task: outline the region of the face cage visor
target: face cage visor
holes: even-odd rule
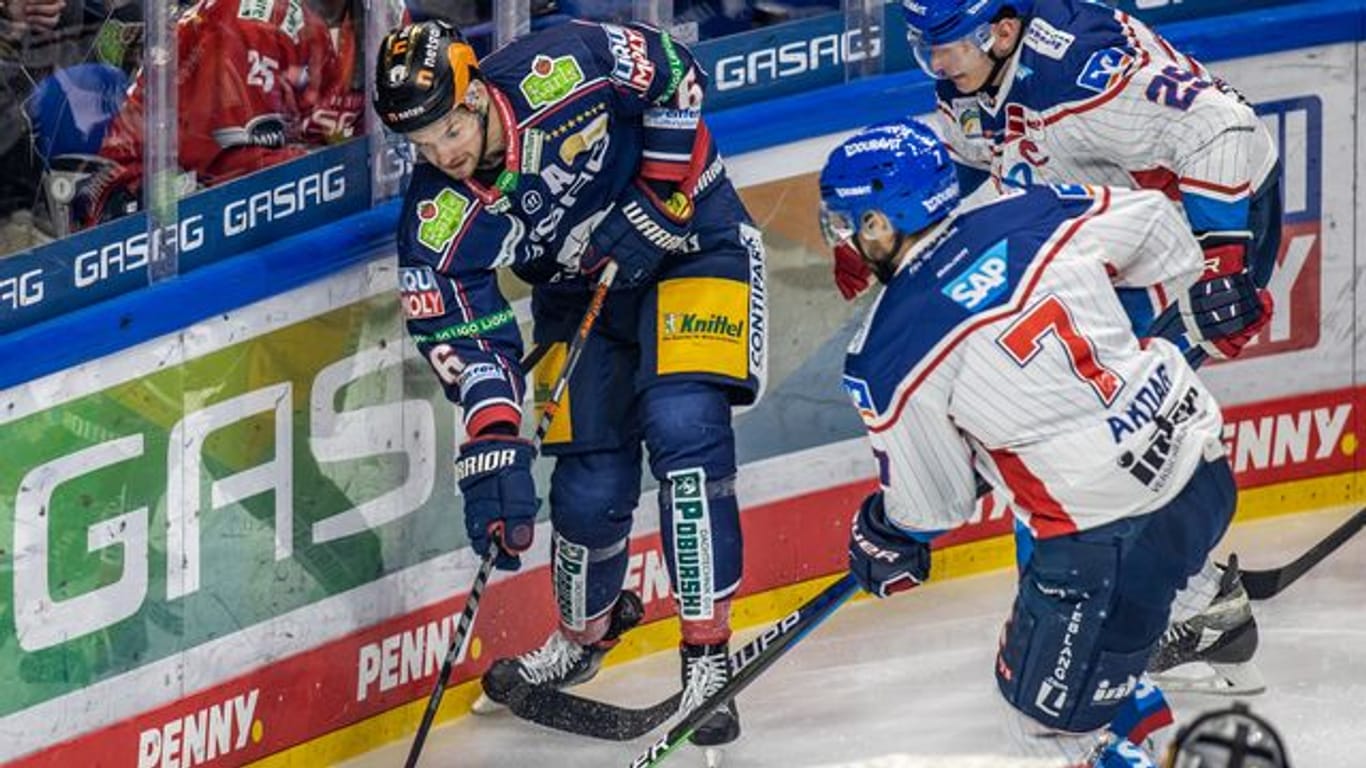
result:
[[[820,207],[820,214],[819,218],[821,232],[826,244],[832,248],[842,243],[851,243],[857,233],[857,228],[853,218],[846,212],[833,210],[822,200]]]
[[[949,79],[950,74],[959,74],[967,70],[973,62],[973,58],[979,54],[989,56],[989,52],[995,41],[991,23],[983,23],[966,36],[949,42],[932,44],[924,40],[920,31],[911,27],[907,27],[907,39],[915,59],[920,67],[925,73],[938,80]],[[939,54],[939,67],[935,67],[935,52]]]

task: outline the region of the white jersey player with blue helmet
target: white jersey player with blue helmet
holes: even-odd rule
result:
[[[1036,539],[997,658],[996,675],[1016,744],[1022,751],[1103,766],[1150,765],[1141,745],[1150,731],[1170,721],[1170,711],[1143,671],[1165,630],[1173,597],[1205,560],[1231,521],[1237,493],[1221,442],[1222,420],[1218,405],[1175,345],[1162,338],[1139,340],[1116,294],[1116,287],[1157,288],[1182,299],[1203,268],[1202,250],[1176,210],[1157,192],[1062,184],[961,201],[950,155],[928,126],[911,120],[870,127],[833,150],[821,174],[822,228],[830,244],[852,248],[885,285],[848,352],[843,383],[866,425],[881,484],[863,503],[852,521],[849,565],[864,589],[883,597],[929,578],[930,541],[973,517],[979,474],[1006,499]]]
[[[1204,269],[1188,294],[1188,313],[1178,312],[1171,293],[1120,288],[1118,293],[1138,335],[1169,338],[1197,368],[1208,357],[1233,358],[1269,323],[1273,304],[1266,286],[1277,263],[1281,238],[1280,172],[1274,143],[1250,106],[1235,91],[1134,17],[1085,0],[902,0],[908,40],[919,66],[938,81],[936,127],[951,152],[963,188],[1009,189],[1036,184],[1082,183],[1159,189],[1182,210],[1205,255]],[[1251,659],[1257,646],[1256,626],[1233,560],[1225,572],[1210,561],[1179,599],[1172,629],[1152,664],[1155,674],[1195,661],[1211,666],[1203,677],[1184,670],[1168,684],[1227,693],[1255,693],[1265,686]],[[846,250],[839,274],[851,274]],[[1028,540],[1022,536],[1021,557],[1027,557]]]

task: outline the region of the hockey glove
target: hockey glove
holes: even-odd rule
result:
[[[663,203],[642,183],[638,181],[627,187],[614,206],[597,225],[590,236],[590,247],[581,260],[581,271],[592,275],[610,259],[615,260],[620,270],[613,287],[632,288],[648,283],[666,255],[685,252],[688,248],[689,225],[692,215],[692,203],[680,192],[675,192]]]
[[[495,435],[472,439],[461,446],[456,464],[456,478],[465,500],[464,511],[467,533],[474,550],[484,557],[496,539],[501,550],[495,565],[501,570],[517,570],[520,566],[519,554],[529,548],[533,540],[535,517],[539,503],[530,469],[537,452],[531,443],[519,438]]]
[[[913,588],[929,577],[930,551],[929,545],[893,527],[886,518],[883,495],[880,490],[867,496],[853,518],[849,546],[849,568],[863,589],[880,598]]]
[[[833,271],[835,283],[845,301],[852,301],[868,289],[872,279],[872,271],[854,247],[847,241],[842,241],[833,247]]]
[[[1270,321],[1272,309],[1271,293],[1258,288],[1246,267],[1245,258],[1251,234],[1244,232],[1208,232],[1199,237],[1205,256],[1206,271],[1191,288],[1181,310],[1183,323],[1192,342],[1212,356],[1225,359],[1236,357],[1247,343]]]

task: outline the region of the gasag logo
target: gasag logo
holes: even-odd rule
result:
[[[940,289],[942,293],[969,311],[974,311],[991,303],[1001,295],[1008,286],[1007,240],[1003,239],[989,249],[962,273],[951,280]]]
[[[446,186],[435,198],[421,201],[417,204],[416,211],[420,222],[418,228],[417,238],[420,243],[434,252],[444,254],[455,239],[469,213],[469,199]]]

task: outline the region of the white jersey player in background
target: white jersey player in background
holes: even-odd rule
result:
[[[1194,343],[1168,292],[1125,289],[1117,291],[1138,335],[1171,339],[1197,368],[1207,357],[1232,358],[1271,320],[1270,294],[1264,289],[1277,262],[1281,236],[1280,172],[1274,143],[1250,106],[1235,92],[1132,16],[1085,0],[903,0],[909,41],[920,67],[938,80],[936,127],[952,155],[964,191],[981,186],[997,190],[1040,184],[1082,183],[1159,189],[1182,210],[1205,255],[1204,269],[1191,290],[1190,301],[1201,310],[1203,343]],[[1196,661],[1211,665],[1209,674],[1163,677],[1168,686],[1228,693],[1255,693],[1265,686],[1252,661],[1258,632],[1234,559],[1224,572],[1210,560],[1176,601],[1172,626],[1150,670],[1156,674]],[[845,297],[855,295],[868,276],[849,249],[836,249],[836,278]],[[1028,529],[1017,528],[1021,561],[1027,560],[1031,538]]]
[[[1159,193],[1077,185],[1042,187],[961,202],[951,157],[927,125],[911,120],[872,127],[833,150],[821,175],[821,224],[829,243],[854,249],[884,285],[846,359],[844,385],[867,426],[881,486],[863,502],[852,523],[849,566],[864,588],[881,597],[918,584],[929,576],[931,540],[973,516],[980,473],[1036,536],[996,660],[998,688],[1009,705],[1008,731],[1016,748],[1030,755],[1066,757],[1072,765],[1152,766],[1145,736],[1172,719],[1159,691],[1146,680],[1144,669],[1166,627],[1173,596],[1202,565],[1230,523],[1237,495],[1223,443],[1221,410],[1176,346],[1162,338],[1138,340],[1115,288],[1159,289],[1177,298],[1200,342],[1198,312],[1185,297],[1203,268],[1203,252],[1176,210]]]

